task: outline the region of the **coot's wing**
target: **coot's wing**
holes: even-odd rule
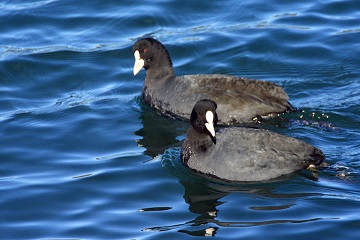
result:
[[[218,105],[219,124],[236,123],[251,122],[254,117],[259,116],[266,116],[270,114],[282,112],[293,109],[288,101],[289,97],[281,87],[273,83],[263,81],[246,79],[247,78],[238,78],[231,76],[215,74],[211,74],[207,75],[188,75],[176,77],[175,83],[184,96],[181,98],[196,98],[191,103],[202,98],[208,98],[214,100]]]

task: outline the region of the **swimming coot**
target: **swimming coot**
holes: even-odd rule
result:
[[[145,102],[149,104],[163,114],[187,120],[195,103],[199,100],[205,98],[216,101],[219,106],[219,124],[239,124],[252,122],[255,117],[264,117],[276,113],[281,113],[293,109],[290,103],[288,102],[289,98],[281,87],[273,83],[262,81],[217,74],[206,74],[175,76],[170,55],[164,46],[157,40],[150,38],[147,38],[136,41],[132,48],[135,57],[134,74],[135,76],[143,67],[146,71],[146,76],[142,92],[142,96]]]
[[[298,170],[305,169],[321,164],[325,157],[321,150],[309,144],[294,138],[275,133],[270,131],[259,129],[235,127],[231,128],[224,128],[215,133],[215,126],[217,122],[216,103],[210,100],[200,100],[195,106],[192,111],[190,119],[191,125],[187,132],[186,138],[182,146],[181,155],[182,162],[187,166],[197,172],[228,181],[264,181],[288,174]]]

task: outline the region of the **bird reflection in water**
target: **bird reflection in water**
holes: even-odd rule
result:
[[[196,214],[195,219],[182,223],[171,225],[150,227],[142,230],[147,231],[176,231],[193,236],[215,236],[223,228],[240,228],[276,224],[297,223],[310,222],[320,220],[320,218],[300,219],[296,218],[292,219],[281,218],[276,213],[273,218],[261,219],[256,218],[258,211],[269,212],[289,209],[295,205],[297,200],[302,198],[317,195],[313,193],[282,193],[277,189],[283,186],[285,182],[297,176],[291,175],[264,183],[254,183],[242,184],[238,183],[234,184],[215,181],[194,173],[182,165],[179,156],[180,148],[173,148],[166,151],[162,159],[162,166],[173,175],[179,178],[179,182],[184,188],[183,198],[188,205],[189,212]],[[239,202],[239,209],[234,209],[234,211],[242,211],[244,208],[244,214],[238,216],[241,220],[245,217],[250,221],[225,221],[219,220],[222,207],[220,206],[225,206],[223,214],[225,214],[227,201],[221,200],[230,195],[235,195],[240,196],[235,200]],[[307,177],[298,175],[298,178]],[[313,180],[310,176],[308,180]],[[253,201],[255,199],[260,201]]]

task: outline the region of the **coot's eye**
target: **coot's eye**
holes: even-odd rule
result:
[[[146,47],[143,51],[144,53],[148,52],[148,49]]]

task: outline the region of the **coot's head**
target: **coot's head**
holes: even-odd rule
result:
[[[215,102],[211,100],[205,99],[201,100],[199,100],[195,105],[192,111],[190,119],[191,125],[200,133],[206,134],[209,135],[214,144],[216,144],[215,129],[216,123],[217,125],[218,117],[216,111],[217,106]]]
[[[134,43],[132,50],[134,54],[135,61],[133,72],[135,76],[143,67],[146,71],[152,67],[159,67],[156,65],[165,66],[170,65],[168,66],[172,67],[172,63],[168,52],[162,43],[152,38],[145,38],[141,39]]]

